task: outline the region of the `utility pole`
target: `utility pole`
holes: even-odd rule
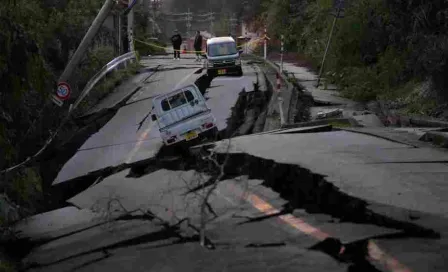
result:
[[[267,27],[265,27],[264,32],[264,58],[266,61],[267,57]]]
[[[64,82],[68,81],[72,74],[74,70],[78,65],[85,54],[87,49],[98,32],[103,23],[107,18],[115,3],[115,0],[106,0],[94,21],[93,22],[74,54],[65,68],[65,69],[59,79],[59,82]]]
[[[231,35],[233,34],[235,29],[237,25],[237,19],[235,13],[232,13],[232,14],[229,20],[229,25],[230,31],[229,31]]]
[[[246,30],[245,35],[245,53],[248,54],[249,54],[248,49],[248,41],[249,41],[248,37],[247,33],[248,34]]]
[[[152,26],[152,36],[155,37],[156,35],[156,25],[155,27],[156,19],[156,12],[158,1],[156,0],[152,0],[152,19],[153,17]]]
[[[341,12],[344,12],[345,0],[334,0],[334,5],[336,12],[333,22],[330,32],[326,47],[323,58],[321,63],[320,70],[317,81],[316,86],[318,88],[323,74],[325,62],[330,46],[334,30],[337,20],[337,19],[341,17]]]
[[[283,61],[284,45],[284,35],[281,35],[281,60],[280,73],[283,73]]]
[[[214,28],[214,21],[215,17],[214,16],[214,12],[210,11],[209,17],[210,23],[210,34],[213,35],[214,31],[213,32]]]
[[[187,14],[186,20],[187,32],[187,37],[190,38],[191,31],[191,27],[192,13],[191,14],[190,9],[189,7]]]
[[[127,16],[128,21],[127,30],[128,34],[129,52],[133,52],[135,51],[133,37],[134,16],[134,9],[132,8],[128,14],[128,18]],[[129,7],[131,7],[133,5],[131,1],[129,1]]]
[[[121,55],[122,53],[122,18],[121,14],[118,14],[118,55]]]

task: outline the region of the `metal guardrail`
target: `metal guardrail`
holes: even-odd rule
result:
[[[94,75],[86,85],[81,94],[77,99],[74,104],[71,105],[67,115],[56,130],[47,140],[44,146],[36,153],[22,162],[16,165],[0,171],[0,174],[4,174],[14,170],[23,166],[32,161],[42,154],[45,149],[49,146],[56,137],[61,129],[68,121],[72,113],[77,107],[81,101],[85,98],[94,87],[106,74],[115,69],[121,64],[132,60],[137,59],[135,52],[129,52],[114,59],[104,66],[98,73]]]
[[[84,99],[100,80],[111,71],[117,68],[120,64],[125,63],[131,60],[136,60],[136,54],[133,52],[129,52],[114,59],[108,63],[96,74],[90,79],[77,99],[74,103],[74,104],[70,106],[69,113],[76,109],[81,101]]]

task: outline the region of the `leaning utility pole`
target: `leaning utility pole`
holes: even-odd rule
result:
[[[68,82],[74,70],[78,65],[82,59],[86,52],[89,46],[96,35],[112,9],[115,3],[115,0],[106,0],[94,21],[93,22],[90,27],[77,49],[67,65],[65,69],[60,77],[58,82]]]
[[[338,18],[343,18],[345,13],[345,0],[334,0],[334,9],[336,10],[335,14],[331,13],[334,17],[333,22],[328,39],[323,58],[320,67],[320,69],[316,85],[316,87],[319,87],[322,77],[326,58],[329,51],[330,46],[333,35],[334,29]]]

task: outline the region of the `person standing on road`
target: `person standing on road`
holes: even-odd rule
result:
[[[203,39],[200,33],[200,31],[197,31],[196,34],[194,44],[194,48],[196,52],[196,61],[201,61],[202,47]]]
[[[180,59],[180,50],[182,42],[182,38],[178,30],[175,30],[175,34],[171,37],[171,40],[174,51],[174,59]]]

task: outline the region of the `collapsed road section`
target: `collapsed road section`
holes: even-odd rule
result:
[[[57,264],[90,254],[100,254],[106,252],[104,258],[110,258],[109,251],[124,247],[146,243],[157,240],[158,234],[163,239],[176,239],[172,244],[198,241],[201,227],[197,225],[197,220],[189,220],[199,213],[182,212],[183,217],[175,218],[174,222],[166,219],[166,213],[171,214],[169,207],[157,206],[172,200],[162,200],[158,190],[167,190],[176,206],[183,205],[182,201],[189,197],[194,197],[203,190],[213,189],[213,185],[244,180],[260,180],[263,187],[277,193],[283,204],[275,207],[275,212],[247,217],[246,221],[240,222],[237,226],[246,226],[265,222],[271,219],[289,217],[297,210],[304,210],[308,215],[319,214],[330,215],[337,224],[347,222],[365,225],[380,226],[396,232],[382,236],[371,236],[367,239],[344,243],[337,235],[333,238],[329,237],[311,247],[306,249],[323,251],[339,262],[351,264],[351,271],[378,271],[367,261],[369,253],[369,242],[372,238],[388,238],[419,237],[427,239],[440,238],[439,232],[429,227],[381,214],[370,208],[370,202],[361,197],[346,194],[325,176],[307,166],[274,160],[248,152],[233,153],[229,152],[218,153],[214,151],[215,143],[202,143],[202,145],[192,149],[186,148],[179,152],[174,152],[167,148],[160,149],[155,156],[101,169],[56,185],[52,187],[52,194],[58,196],[55,207],[67,205],[67,200],[80,209],[90,209],[95,202],[108,192],[96,194],[106,188],[123,192],[122,196],[131,198],[121,200],[131,206],[138,202],[135,189],[143,193],[141,201],[155,201],[155,206],[147,205],[142,220],[153,222],[157,217],[164,229],[161,233],[155,232],[157,237],[147,234],[150,230],[144,228],[142,236],[132,237],[125,236],[119,241],[102,243],[89,250],[78,249],[74,252],[63,253],[65,257],[55,258],[51,261],[49,255],[40,262],[40,266]],[[243,138],[253,143],[258,136],[235,137],[263,131],[264,114],[272,97],[272,92],[260,90],[259,82],[255,82],[252,91],[241,90],[227,122],[228,126],[220,132],[220,138],[233,142]],[[160,175],[164,174],[171,175],[167,182],[180,186],[183,181],[182,173],[201,173],[207,179],[178,196]],[[291,245],[291,241],[272,241],[258,240],[245,243],[243,238],[243,248],[256,248],[285,247]],[[203,93],[213,92],[210,78],[202,76],[196,82]],[[215,236],[206,234],[207,248],[219,248],[223,241],[214,242]],[[127,213],[114,219],[121,222],[127,220],[138,221],[140,217]],[[207,202],[207,211],[219,219],[219,207]],[[264,133],[278,140],[283,140],[287,135],[277,131]],[[290,142],[285,145],[294,146],[300,150],[297,142]],[[271,148],[262,144],[259,152]],[[315,133],[313,137],[318,138],[326,133]],[[75,233],[81,237],[84,228]],[[81,192],[84,196],[72,199]],[[184,222],[188,222],[186,227],[179,227]],[[53,239],[64,239],[68,234]],[[300,115],[306,121],[306,113]],[[224,217],[220,223],[227,224]],[[319,129],[312,132],[329,131]],[[150,197],[146,192],[154,194]],[[242,199],[247,202],[251,199]]]
[[[77,131],[69,135],[65,141],[61,142],[49,153],[45,157],[43,161],[50,166],[45,168],[44,178],[45,188],[51,202],[45,209],[50,210],[65,206],[65,200],[81,192],[96,182],[123,169],[129,168],[133,163],[146,160],[156,154],[158,149],[160,140],[156,129],[148,117],[151,106],[151,97],[164,92],[163,86],[168,85],[165,89],[169,89],[174,84],[173,79],[182,78],[194,81],[206,98],[215,95],[210,101],[215,105],[220,103],[217,115],[222,119],[218,139],[226,138],[236,135],[243,135],[261,131],[264,123],[264,117],[261,113],[266,111],[267,104],[271,95],[271,90],[260,87],[261,74],[250,73],[251,69],[246,73],[247,77],[217,79],[218,83],[211,84],[215,79],[201,74],[201,69],[174,69],[159,73],[151,79],[151,82],[137,88],[112,108],[106,108],[84,118],[73,121]],[[138,151],[141,149],[151,149],[151,153]],[[225,103],[220,102],[221,98],[226,99]],[[191,70],[196,72],[191,76]],[[117,133],[118,128],[123,133]],[[130,95],[132,101],[128,103]],[[143,118],[140,122],[139,114]],[[229,79],[235,82],[230,83]],[[134,129],[137,131],[136,137]],[[167,151],[162,154],[167,155]]]

